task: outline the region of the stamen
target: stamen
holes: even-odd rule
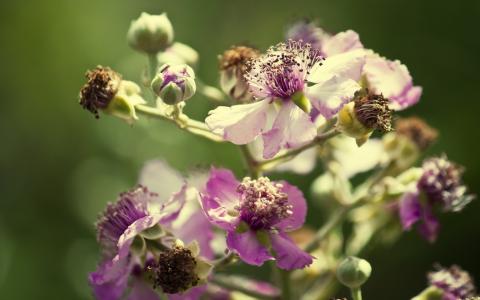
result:
[[[240,212],[242,220],[246,222],[252,229],[268,229],[280,221],[292,215],[292,206],[288,202],[288,197],[286,193],[281,192],[283,184],[271,182],[267,177],[262,177],[256,180],[246,177],[238,187],[237,191],[242,194],[241,199],[242,197],[241,205],[237,208]]]
[[[247,64],[248,70],[244,76],[250,87],[251,93],[258,98],[278,98],[287,100],[297,92],[304,89],[307,77],[310,73],[311,69],[316,65],[320,65],[323,58],[318,50],[313,49],[310,44],[305,44],[298,41],[289,40],[285,43],[280,43],[267,50],[266,54],[251,60]]]

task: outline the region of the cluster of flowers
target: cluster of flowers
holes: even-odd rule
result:
[[[244,154],[249,174],[239,180],[229,169],[215,168],[183,176],[161,161],[150,161],[143,167],[136,187],[120,195],[116,202],[109,204],[97,222],[97,237],[103,256],[97,270],[88,278],[98,300],[130,299],[239,299],[247,296],[264,299],[299,299],[307,294],[328,298],[329,275],[336,270],[338,281],[351,289],[353,300],[361,299],[360,287],[368,278],[372,269],[368,262],[352,256],[342,261],[345,255],[357,255],[376,236],[385,241],[399,235],[399,227],[409,231],[416,223],[420,234],[432,243],[438,237],[439,225],[435,210],[458,212],[473,199],[462,182],[463,169],[443,156],[428,158],[417,169],[414,164],[436,139],[437,131],[418,118],[404,118],[392,123],[392,114],[413,105],[419,101],[423,89],[414,85],[407,67],[398,61],[391,61],[364,47],[357,33],[350,30],[331,35],[311,22],[298,22],[288,29],[285,40],[262,52],[247,46],[233,46],[220,56],[220,90],[200,82],[195,76],[198,54],[188,46],[174,41],[173,28],[165,14],[157,16],[143,14],[132,23],[127,36],[130,46],[149,56],[150,68],[144,82],[145,88],[153,90],[155,106],[148,106],[139,84],[125,80],[110,68],[100,66],[86,74],[88,81],[80,91],[80,104],[99,118],[99,111],[119,117],[132,124],[142,115],[167,120],[192,133],[219,142],[227,141],[240,146]],[[333,208],[332,219],[315,233],[304,226],[307,213],[307,202],[302,191],[288,182],[270,180],[263,172],[288,171],[304,174],[313,170],[317,160],[322,160],[325,172],[312,184],[312,196],[324,204],[326,211]],[[477,295],[469,274],[456,267],[429,273],[430,287],[413,299],[466,299]],[[283,272],[277,285],[226,274],[227,267],[239,260],[254,266],[260,266],[271,260]],[[204,122],[192,120],[183,111],[186,101],[196,94],[197,90],[204,96],[227,104],[210,111]],[[337,230],[345,220],[353,225],[353,235],[343,241]],[[349,179],[368,170],[372,174],[363,184],[353,187]],[[385,133],[382,138],[371,138],[374,131]],[[297,282],[296,289],[290,287],[290,282]]]

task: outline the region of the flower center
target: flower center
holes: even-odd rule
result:
[[[93,70],[87,71],[86,75],[85,75],[88,81],[82,88],[80,92],[80,105],[95,115],[96,119],[99,117],[98,110],[106,108],[117,92],[121,80],[121,76],[110,68],[99,66]]]
[[[151,268],[154,273],[154,288],[160,287],[162,291],[168,294],[175,294],[187,290],[191,287],[197,285],[200,279],[199,278],[195,271],[197,263],[190,250],[183,247],[178,246],[163,252],[159,255],[158,263]]]
[[[114,253],[117,246],[117,242],[120,237],[130,225],[139,219],[147,216],[147,208],[143,198],[151,195],[145,187],[140,187],[130,191],[120,194],[118,202],[108,204],[106,209],[100,217],[96,224],[97,230],[97,239],[102,246],[105,256],[109,257]]]
[[[437,271],[428,274],[429,280],[431,284],[445,291],[449,296],[453,296],[457,299],[464,299],[470,297],[475,296],[475,287],[469,274],[455,265],[447,269],[439,267]]]
[[[312,68],[323,60],[323,58],[318,50],[312,49],[311,45],[296,41],[290,40],[285,43],[280,43],[267,50],[266,54],[250,60],[247,65],[248,69],[245,76],[250,88],[252,94],[257,98],[278,98],[287,100],[297,92],[303,91],[308,76]]]
[[[241,219],[249,225],[251,229],[268,229],[280,221],[292,215],[292,206],[288,202],[288,198],[287,194],[281,191],[283,184],[271,182],[267,177],[262,177],[256,180],[246,177],[238,187],[237,190],[241,195],[241,203],[238,209],[240,213]]]

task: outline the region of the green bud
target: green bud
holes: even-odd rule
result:
[[[372,269],[370,264],[366,260],[351,256],[343,260],[340,264],[337,269],[337,277],[340,282],[344,285],[352,289],[355,289],[360,287],[367,281],[371,274]]]
[[[158,15],[151,15],[143,12],[138,19],[134,20],[131,24],[127,34],[127,40],[129,45],[135,50],[149,54],[155,54],[164,50],[172,44],[174,36],[173,26],[165,13]]]
[[[196,92],[195,75],[192,68],[185,64],[172,66],[165,63],[159,70],[159,71],[152,81],[151,87],[155,94],[161,98],[165,104],[175,105],[192,97]]]

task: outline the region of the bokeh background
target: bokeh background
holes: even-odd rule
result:
[[[480,40],[477,35],[480,16],[480,2],[475,0],[450,1],[364,0],[311,1],[263,0],[226,1],[222,0],[131,1],[99,0],[0,1],[1,104],[0,111],[0,299],[92,299],[86,281],[86,273],[94,269],[97,257],[93,223],[107,201],[115,200],[116,194],[135,184],[138,170],[146,159],[161,157],[182,171],[192,166],[214,163],[242,171],[241,158],[237,149],[230,145],[219,146],[180,132],[170,124],[153,121],[143,121],[133,127],[107,116],[97,121],[77,104],[78,91],[84,81],[83,73],[98,64],[110,65],[129,79],[138,80],[147,60],[127,47],[125,37],[129,23],[143,11],[154,13],[167,12],[175,27],[176,39],[195,47],[202,57],[197,75],[213,85],[217,82],[217,55],[232,44],[246,41],[263,48],[282,39],[286,24],[302,17],[316,17],[331,33],[351,28],[360,33],[363,44],[390,58],[397,58],[408,65],[416,83],[425,87],[422,102],[401,115],[421,115],[441,131],[441,137],[431,153],[447,152],[450,158],[467,166],[465,179],[475,193],[479,192],[480,169],[479,96]],[[478,200],[460,214],[442,216],[443,228],[438,242],[430,246],[414,233],[405,234],[394,246],[375,250],[368,256],[375,270],[365,289],[365,299],[406,300],[425,287],[425,273],[435,261],[444,264],[459,263],[480,281],[480,205]],[[188,103],[188,112],[201,119],[212,106],[204,99],[199,97]],[[308,184],[318,173],[307,177],[289,177],[308,191]],[[309,220],[319,218],[312,209]]]

